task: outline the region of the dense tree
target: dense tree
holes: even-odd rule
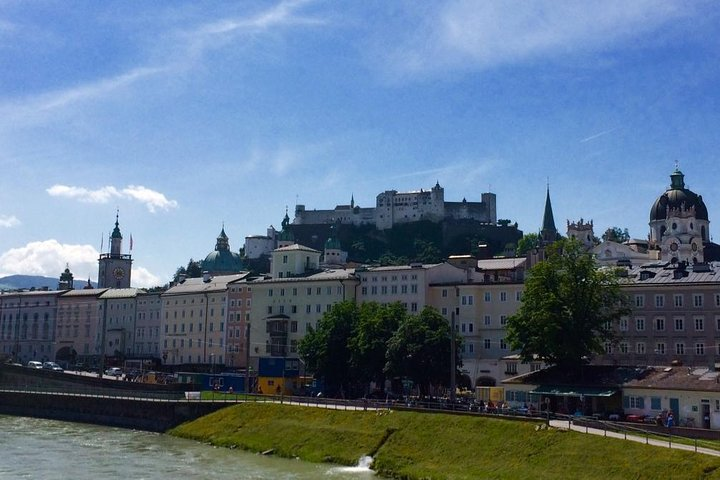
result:
[[[602,241],[610,241],[620,243],[622,243],[630,239],[630,235],[627,228],[623,229],[616,227],[609,227],[602,236]]]
[[[417,239],[414,241],[415,255],[415,259],[419,262],[427,264],[439,263],[443,261],[442,255],[440,250],[433,242]]]
[[[386,357],[387,361],[385,370],[388,375],[399,377],[407,377],[420,387],[421,392],[427,393],[431,386],[449,385],[451,361],[451,340],[450,327],[446,319],[431,307],[427,307],[418,315],[410,315],[406,317],[392,337],[388,342]],[[461,348],[461,337],[455,332],[456,342],[456,368],[462,365],[459,353]]]
[[[336,394],[343,395],[348,391],[348,386],[355,383],[354,369],[351,363],[351,352],[349,343],[358,323],[359,312],[355,302],[346,301],[334,305],[318,322],[317,328],[311,328],[299,344],[299,352],[309,371],[314,372],[316,376],[324,380],[326,394],[332,395]]]
[[[507,338],[511,347],[519,351],[523,360],[530,361],[536,356],[547,363],[569,368],[581,365],[589,355],[604,352],[604,343],[614,341],[613,326],[623,316],[630,313],[627,301],[619,286],[615,270],[604,268],[598,268],[591,256],[587,254],[575,239],[558,241],[547,247],[547,260],[538,263],[530,270],[526,283],[521,305],[517,313],[507,319]]]
[[[349,343],[351,351],[351,362],[356,378],[365,383],[373,381],[383,389],[385,377],[384,367],[386,362],[385,358],[388,342],[401,324],[405,321],[408,315],[404,306],[398,302],[387,305],[383,305],[373,302],[360,304],[357,326]]]
[[[540,239],[538,233],[529,233],[524,235],[518,242],[516,251],[516,255],[520,257],[525,255],[531,250],[539,247]]]
[[[394,255],[392,252],[388,251],[379,258],[378,261],[379,265],[384,266],[402,265],[406,265],[409,263],[409,259],[407,257]]]
[[[177,283],[181,275],[185,275],[186,278],[198,278],[202,276],[202,269],[200,261],[196,261],[191,258],[188,262],[187,267],[178,267],[173,278],[173,282]]]

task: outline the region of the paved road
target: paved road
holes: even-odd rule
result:
[[[618,432],[608,431],[601,429],[572,424],[566,420],[551,420],[550,425],[555,428],[567,430],[571,429],[578,432],[598,435],[638,442],[639,443],[648,444],[661,447],[677,449],[695,452],[720,457],[720,451],[714,450],[707,448],[684,444],[680,443],[676,443],[670,440],[660,440],[638,435],[629,434],[622,432]]]

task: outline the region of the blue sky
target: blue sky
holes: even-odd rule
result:
[[[720,9],[710,1],[477,1],[93,2],[0,0],[0,275],[19,273],[58,276],[67,262],[77,278],[97,278],[97,256],[119,210],[126,251],[133,236],[133,284],[140,287],[166,283],[177,267],[212,251],[223,222],[233,250],[240,249],[246,235],[263,234],[297,203],[320,209],[348,203],[352,193],[359,206],[372,206],[380,191],[428,188],[440,181],[448,201],[479,200],[482,191],[496,192],[499,218],[515,220],[526,233],[539,230],[548,178],[557,226],[564,233],[566,220],[593,219],[597,236],[610,226],[627,227],[633,237],[647,238],[649,208],[665,189],[677,160],[689,187],[706,199],[712,227],[720,206],[718,154],[720,147]]]

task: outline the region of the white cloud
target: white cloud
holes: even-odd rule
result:
[[[670,20],[694,13],[693,5],[679,2],[659,2],[651,0],[587,2],[580,0],[542,0],[531,2],[506,1],[500,2],[469,0],[456,0],[426,12],[410,36],[397,42],[398,46],[386,57],[388,69],[399,75],[455,68],[482,69],[520,62],[539,57],[567,55],[576,52],[606,48],[618,41],[634,37],[656,29]]]
[[[120,197],[120,192],[114,187],[110,186],[106,186],[96,190],[90,190],[83,187],[79,187],[62,185],[54,185],[46,190],[48,194],[52,196],[76,199],[82,202],[89,203],[106,203],[112,198],[116,198]]]
[[[52,239],[48,240],[32,242],[22,247],[10,249],[0,255],[0,275],[4,276],[13,274],[36,275],[54,277],[58,277],[68,264],[76,279],[84,279],[88,276],[96,277],[98,268],[97,264],[99,252],[89,245],[78,245],[60,244],[57,240]]]
[[[54,185],[46,190],[49,195],[59,197],[74,199],[87,203],[106,203],[113,199],[129,199],[137,201],[144,204],[152,214],[159,209],[166,211],[178,207],[177,201],[168,199],[164,194],[138,185],[131,185],[120,190],[113,186],[107,186],[94,190],[81,187],[62,185]]]
[[[17,226],[21,223],[19,219],[13,215],[0,215],[0,228],[9,228]]]
[[[90,278],[94,281],[97,277],[99,252],[93,247],[89,245],[76,245],[62,244],[54,239],[32,242],[22,247],[11,249],[0,255],[0,277],[17,274],[24,275],[34,275],[58,278],[61,272],[68,266],[74,275],[76,286]],[[134,265],[132,272],[132,286],[139,288],[149,288],[166,283],[145,268]]]
[[[148,209],[151,213],[155,213],[156,209],[169,210],[178,206],[178,202],[174,200],[169,200],[164,194],[147,188],[143,186],[131,185],[121,191],[126,196],[145,204]]]
[[[143,267],[133,266],[132,270],[131,279],[132,286],[138,288],[151,288],[157,286],[162,285],[166,283],[165,281],[161,281],[157,276],[153,274]]]

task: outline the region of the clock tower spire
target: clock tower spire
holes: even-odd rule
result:
[[[129,254],[122,254],[122,236],[119,226],[119,210],[116,214],[116,220],[114,228],[110,236],[110,253],[100,253],[99,262],[98,288],[126,288],[130,287],[132,256]]]

